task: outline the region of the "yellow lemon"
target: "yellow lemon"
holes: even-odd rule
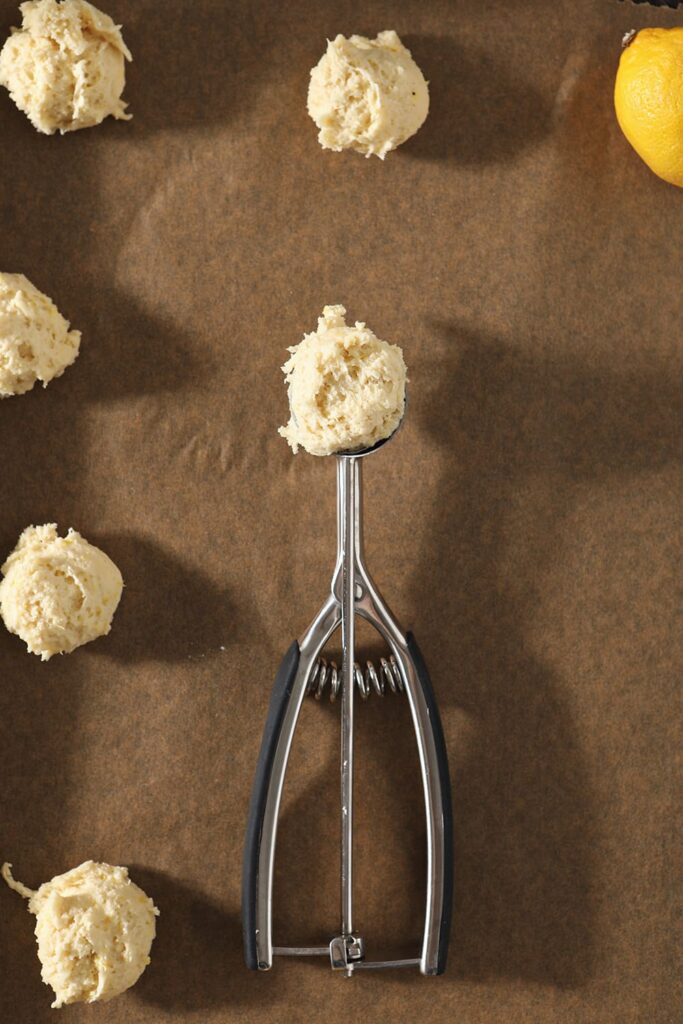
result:
[[[669,28],[650,28],[639,31],[626,46],[622,53],[615,82],[615,106],[618,122],[627,139],[646,164],[661,178],[683,188],[683,27]]]

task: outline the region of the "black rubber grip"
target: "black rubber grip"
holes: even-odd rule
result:
[[[412,633],[407,633],[408,649],[413,660],[426,703],[435,747],[442,800],[444,847],[444,881],[443,904],[439,939],[438,958],[436,974],[443,974],[446,968],[451,926],[453,891],[453,827],[451,789],[446,745],[442,726],[428,671],[416,641]]]
[[[242,914],[244,954],[247,967],[253,971],[259,968],[256,941],[256,909],[259,859],[264,816],[275,754],[298,666],[300,653],[298,644],[295,640],[284,657],[276,675],[265,726],[253,785],[249,809],[244,851],[242,885]]]

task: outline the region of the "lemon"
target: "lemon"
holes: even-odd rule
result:
[[[615,106],[618,122],[628,141],[652,171],[667,182],[683,188],[683,27],[643,29],[636,33],[622,52],[615,83]]]

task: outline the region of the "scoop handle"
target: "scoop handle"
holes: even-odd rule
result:
[[[257,952],[257,913],[259,860],[266,804],[270,787],[274,760],[299,663],[300,651],[298,642],[294,641],[285,655],[278,670],[272,692],[253,784],[249,809],[244,851],[242,883],[242,916],[245,965],[251,970],[266,969],[271,964],[259,964]]]
[[[453,855],[453,824],[451,790],[447,751],[442,725],[427,666],[413,634],[409,632],[406,637],[407,645],[424,698],[428,717],[428,726],[433,743],[439,781],[442,832],[441,839],[443,850],[443,884],[441,896],[438,948],[435,968],[428,973],[443,974],[446,968],[451,926],[453,891],[454,860]]]

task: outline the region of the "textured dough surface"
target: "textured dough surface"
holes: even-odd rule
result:
[[[311,73],[308,95],[308,112],[319,128],[318,140],[322,147],[336,151],[352,149],[369,156],[376,155],[381,158],[416,133],[427,117],[429,106],[428,86],[419,68],[395,31],[383,31],[373,40],[355,34],[348,39],[341,34],[328,43],[326,52]]]
[[[121,574],[114,562],[101,550],[87,542],[78,532],[70,529],[65,537],[59,537],[55,523],[25,529],[15,549],[1,568],[4,578],[0,584],[0,613],[8,629],[26,642],[29,651],[47,661],[52,655],[71,652],[79,646],[108,633],[122,593],[123,583]]]
[[[345,307],[338,305],[324,307],[316,332],[306,335],[298,346],[289,349],[292,355],[282,368],[289,386],[290,421],[278,430],[296,453],[300,446],[310,453],[321,456],[369,447],[390,436],[400,423],[404,410],[407,373],[401,348],[381,340],[363,323],[357,322],[353,328],[345,324]]]
[[[54,1008],[77,1002],[107,1001],[131,987],[139,978],[150,961],[149,954],[155,934],[157,910],[149,897],[129,879],[127,868],[89,861],[45,883],[35,892],[12,879],[10,864],[3,864],[2,874],[7,884],[29,900],[29,911],[36,915],[36,935],[43,982],[53,988],[55,995]]]
[[[52,301],[21,274],[0,273],[0,398],[21,394],[30,390],[38,379],[45,386],[74,362],[78,355],[81,337],[80,332],[69,330],[69,324]]]
[[[37,130],[45,134],[62,133],[96,125],[109,116],[119,119],[129,119],[121,97],[125,84],[125,60],[133,59],[124,42],[119,28],[109,16],[83,0],[31,0],[20,5],[23,20],[21,29],[14,29],[0,52],[0,84],[6,87],[18,108],[24,112]]]

